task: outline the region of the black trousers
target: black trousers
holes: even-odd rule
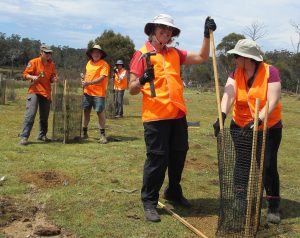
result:
[[[268,204],[271,208],[275,208],[279,206],[280,196],[280,187],[279,176],[277,168],[277,156],[279,147],[281,142],[282,134],[282,128],[269,128],[268,133],[268,137],[266,145],[264,167],[264,171],[263,182],[267,197]],[[241,128],[232,121],[230,127],[232,137],[235,145],[236,157],[236,161],[234,173],[234,182],[237,192],[238,196],[246,198],[248,179],[242,179],[249,177],[249,173],[251,161],[252,138],[242,136],[240,132]],[[258,160],[260,160],[259,154],[257,156]],[[243,157],[243,161],[238,159]],[[248,147],[247,151],[244,150]]]
[[[143,183],[141,194],[141,198],[145,209],[146,208],[152,208],[157,206],[159,195],[159,191],[161,188],[165,177],[166,169],[168,168],[169,183],[165,192],[174,198],[182,196],[182,191],[180,183],[188,148],[188,131],[186,117],[184,117],[179,119],[163,120],[144,123],[144,134],[146,146],[147,156],[144,166]]]

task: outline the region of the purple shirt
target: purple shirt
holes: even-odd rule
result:
[[[280,76],[279,74],[279,70],[275,67],[271,65],[269,67],[269,74],[268,83],[281,82]],[[234,79],[234,77],[235,71],[234,71],[228,76],[233,79]]]
[[[269,67],[269,74],[268,83],[281,82],[279,71],[277,68],[271,65]],[[283,127],[281,119],[280,121],[276,123],[276,124],[271,127],[272,128],[281,128]],[[229,76],[230,78],[234,79],[234,75],[235,71],[233,71]]]

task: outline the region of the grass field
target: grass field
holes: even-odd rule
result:
[[[95,114],[92,115],[88,140],[78,144],[63,144],[56,142],[45,144],[36,141],[38,123],[35,123],[30,139],[32,143],[27,146],[20,146],[18,135],[22,126],[25,107],[24,102],[26,89],[17,89],[17,100],[0,106],[0,177],[7,176],[0,189],[0,233],[12,232],[13,237],[26,237],[24,233],[31,234],[31,227],[26,223],[35,223],[37,210],[43,211],[48,220],[63,228],[63,235],[56,237],[82,237],[86,238],[103,237],[137,237],[146,238],[177,237],[197,237],[161,209],[162,222],[154,224],[145,221],[140,200],[140,192],[145,151],[143,136],[143,129],[140,116],[141,96],[129,97],[129,105],[125,105],[125,118],[107,121],[107,134],[111,143],[104,145],[97,144],[98,133]],[[189,128],[189,143],[190,147],[182,180],[185,196],[191,200],[193,208],[189,210],[175,208],[175,211],[209,237],[214,237],[217,222],[219,190],[216,151],[216,141],[213,135],[212,124],[216,119],[215,93],[186,90],[185,96],[189,113],[187,121],[200,121],[200,128]],[[294,96],[285,94],[282,99],[284,111],[284,123],[283,138],[279,153],[279,168],[281,179],[282,213],[282,222],[279,226],[262,224],[258,237],[300,237],[300,178],[299,174],[300,164],[300,101]],[[119,189],[138,190],[130,194]],[[52,126],[52,119],[50,115],[50,133]],[[19,228],[13,226],[19,221]],[[27,224],[25,228],[21,224]]]

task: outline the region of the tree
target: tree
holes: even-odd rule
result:
[[[294,29],[298,37],[296,44],[296,46],[294,46],[294,42],[292,42],[292,44],[296,53],[299,53],[300,47],[300,23],[298,23],[291,21],[290,23],[291,25]]]
[[[249,26],[246,26],[243,32],[243,34],[247,36],[254,41],[258,41],[257,40],[262,38],[267,35],[266,25],[263,22],[255,21]]]
[[[132,57],[135,51],[135,46],[133,42],[129,37],[130,36],[124,36],[119,33],[116,33],[112,30],[105,30],[102,34],[93,41],[88,42],[88,48],[90,48],[95,44],[99,44],[102,48],[107,54],[106,61],[113,67],[118,59],[122,59],[126,68],[129,68],[129,64]]]

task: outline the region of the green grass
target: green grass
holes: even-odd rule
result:
[[[16,90],[18,100],[4,105],[0,105],[1,122],[0,127],[0,175],[7,175],[7,180],[0,188],[0,196],[9,197],[17,201],[22,201],[26,204],[44,204],[49,217],[57,224],[71,231],[81,237],[91,238],[98,237],[197,237],[182,225],[167,214],[162,211],[162,223],[152,224],[144,220],[139,191],[131,194],[111,192],[115,189],[141,189],[143,164],[145,159],[145,147],[143,137],[143,129],[140,116],[141,104],[141,96],[129,97],[129,105],[125,105],[125,118],[116,120],[107,120],[107,135],[111,138],[121,138],[120,142],[112,141],[106,145],[97,144],[98,132],[95,113],[92,115],[89,133],[90,137],[88,141],[77,144],[67,144],[55,143],[43,144],[35,141],[38,124],[36,120],[30,139],[33,143],[25,147],[18,144],[19,140],[18,136],[23,122],[26,89]],[[189,140],[190,148],[187,158],[187,164],[183,175],[182,184],[186,197],[190,199],[195,207],[190,211],[176,208],[176,212],[184,217],[195,226],[210,237],[214,236],[217,219],[219,188],[217,183],[218,179],[216,151],[216,142],[213,135],[212,124],[215,120],[217,113],[214,93],[188,90],[185,96],[187,101],[189,121],[200,121],[200,128],[189,128]],[[283,94],[284,122],[283,138],[279,153],[279,169],[281,178],[282,214],[283,219],[281,225],[272,227],[267,231],[262,231],[260,237],[299,237],[300,223],[300,179],[298,175],[300,167],[299,147],[300,143],[300,124],[299,120],[300,112],[300,101],[293,96]],[[34,172],[54,171],[60,178],[69,180],[69,186],[64,186],[60,183],[49,186],[36,182],[29,183],[30,177]],[[49,127],[50,133],[52,118],[50,114]]]

